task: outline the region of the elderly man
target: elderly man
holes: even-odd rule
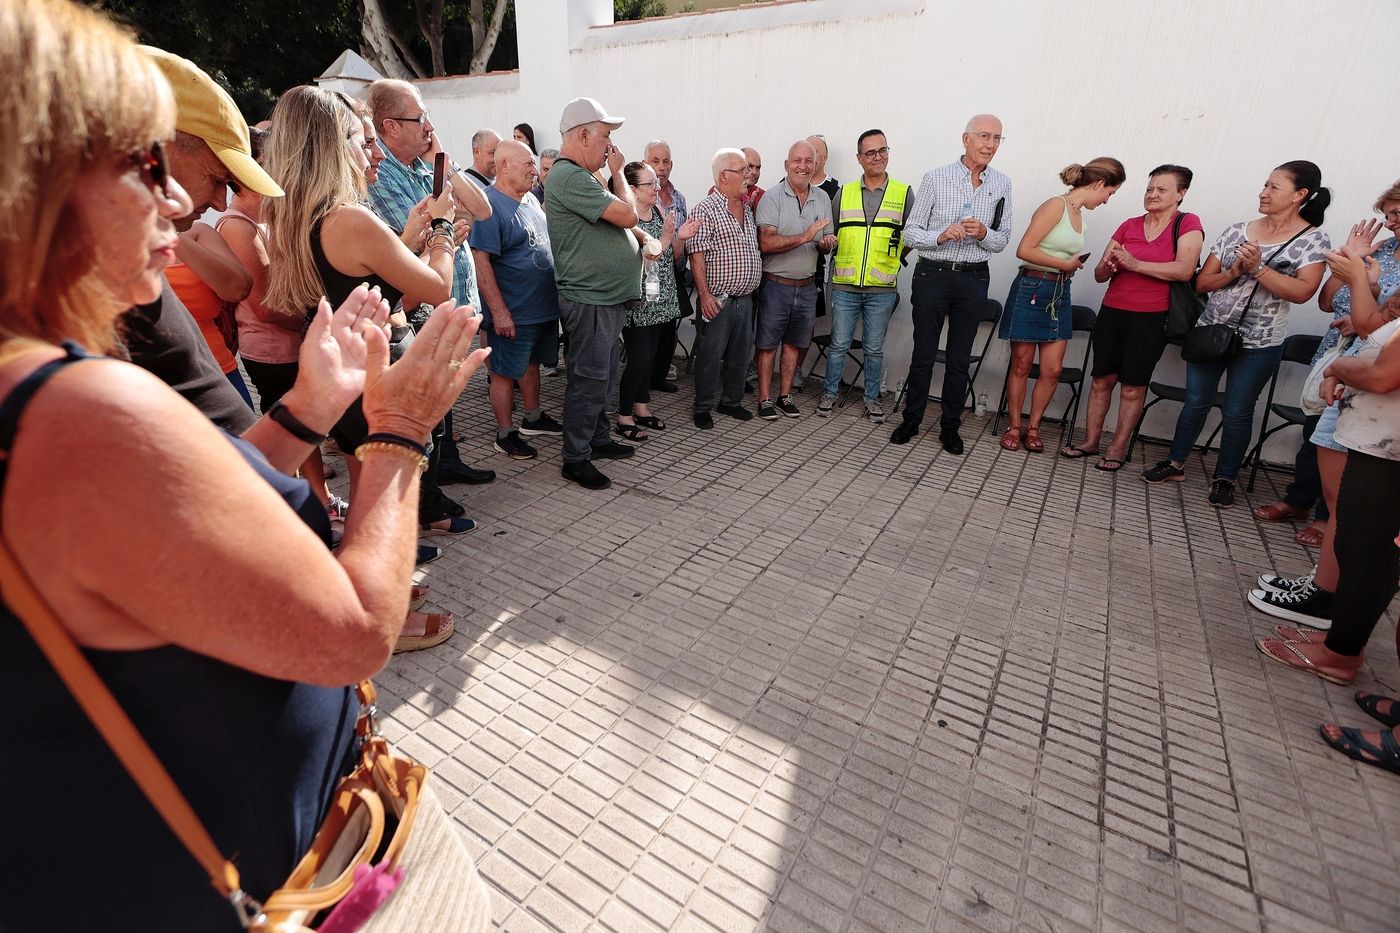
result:
[[[837,245],[832,267],[830,302],[832,317],[823,397],[817,408],[818,416],[831,414],[857,321],[861,321],[862,334],[865,412],[872,423],[882,423],[886,418],[879,400],[883,375],[883,344],[897,299],[897,277],[906,249],[902,243],[902,231],[909,220],[914,203],[911,187],[888,176],[889,148],[883,131],[874,128],[859,135],[855,157],[862,168],[862,177],[843,186],[835,210],[837,218]]]
[[[780,414],[795,419],[801,414],[791,397],[791,387],[798,360],[810,344],[814,328],[817,292],[816,277],[823,255],[835,247],[830,200],[824,192],[810,185],[816,162],[816,152],[812,144],[802,139],[791,146],[784,164],[786,177],[761,200],[756,216],[763,272],[756,335],[759,418],[775,421]],[[780,393],[776,406],[771,398],[774,358],[781,344]]]
[[[927,406],[934,362],[944,322],[948,323],[947,360],[942,392],[940,441],[948,454],[961,455],[965,447],[959,429],[967,392],[970,357],[981,310],[987,298],[989,258],[1005,249],[1012,231],[1012,189],[1009,177],[989,167],[1003,139],[1001,121],[993,115],[974,115],[962,135],[964,153],[958,160],[924,174],[910,218],[903,232],[905,244],[919,252],[912,285],[913,352],[906,384],[906,405],[901,423],[894,431],[889,442],[904,445],[917,434]]]
[[[549,173],[559,153],[557,149],[550,148],[541,151],[538,156],[538,179],[532,192],[543,207],[544,186]]]
[[[594,458],[629,458],[635,449],[613,441],[607,412],[609,391],[617,376],[620,335],[629,309],[641,306],[641,258],[630,230],[638,223],[634,197],[623,172],[625,157],[611,142],[611,132],[625,121],[609,115],[595,99],[579,97],[565,106],[559,127],[563,142],[546,184],[547,221],[559,298],[560,316],[568,336],[563,424],[564,438],[562,476],[588,489],[606,489],[612,482],[591,463]],[[606,163],[611,175],[612,194],[594,176]]]
[[[532,153],[525,144],[512,140],[501,142],[495,153],[496,181],[485,192],[492,208],[492,216],[476,223],[470,235],[489,338],[490,401],[498,426],[493,448],[516,460],[534,459],[538,452],[520,436],[563,435],[562,426],[542,411],[540,400],[540,365],[557,365],[559,306],[554,277],[554,265],[545,215],[531,191],[538,174]],[[517,384],[524,402],[523,420],[518,430],[513,426],[512,409]]]
[[[372,82],[367,91],[367,100],[385,159],[380,163],[378,177],[368,190],[372,209],[390,227],[401,234],[410,213],[421,200],[432,193],[433,172],[432,163],[437,152],[442,151],[435,129],[417,87],[404,81],[389,79]],[[441,459],[436,475],[437,483],[485,484],[495,479],[494,471],[473,469],[462,463],[453,438],[453,416],[450,410],[444,421],[442,439],[434,439],[434,456]],[[449,182],[458,205],[458,221],[465,220],[459,239],[463,241],[472,221],[489,217],[491,209],[480,189],[465,179],[462,168],[449,158]],[[458,304],[479,307],[475,270],[470,250],[461,242],[454,255],[453,298]],[[425,485],[425,498],[432,499],[435,483]],[[455,512],[458,506],[447,504],[448,511]]]
[[[700,308],[695,353],[694,425],[702,429],[713,429],[711,408],[742,421],[751,419],[753,414],[742,406],[746,368],[752,351],[753,294],[761,282],[762,264],[752,210],[746,199],[745,155],[740,149],[717,150],[711,161],[716,190],[695,205],[690,216],[699,223],[699,229],[686,243]],[[716,408],[715,397],[723,367],[723,394]]]
[[[681,317],[662,324],[653,366],[650,389],[672,394],[680,389],[673,380],[673,362],[679,321],[691,316],[693,312],[688,289],[685,284],[685,258],[679,251],[676,257],[676,278]],[[655,171],[658,181],[658,200],[663,211],[674,212],[676,229],[683,226],[689,215],[687,200],[670,180],[673,164],[671,150],[667,141],[657,139],[646,143],[643,158]]]
[[[473,164],[464,171],[468,179],[482,189],[488,188],[494,181],[496,173],[496,154],[501,138],[497,131],[487,128],[477,130],[473,135],[471,141]]]
[[[811,183],[813,187],[820,188],[834,204],[840,187],[839,181],[825,173],[829,157],[829,149],[824,136],[820,134],[813,134],[806,139],[814,148],[816,152],[816,160]]]

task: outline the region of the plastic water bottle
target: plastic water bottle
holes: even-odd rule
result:
[[[659,278],[659,271],[656,262],[646,263],[644,274],[644,290],[647,301],[656,301],[660,298],[661,288]]]
[[[976,395],[974,407],[974,413],[978,416],[984,416],[988,409],[988,396],[984,393]]]

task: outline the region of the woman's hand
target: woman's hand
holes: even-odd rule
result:
[[[469,306],[457,306],[450,299],[436,308],[399,361],[390,366],[388,360],[388,343],[381,330],[378,340],[367,340],[363,409],[370,432],[389,432],[424,441],[460,395],[471,376],[487,357],[489,349],[469,350],[482,321]]]
[[[683,242],[688,240],[698,233],[700,226],[698,219],[692,217],[680,226],[676,235],[679,240]]]
[[[1349,255],[1360,258],[1373,255],[1380,246],[1382,241],[1373,242],[1383,226],[1379,220],[1373,219],[1354,224],[1351,228],[1347,239],[1341,250]]]
[[[337,422],[349,406],[364,391],[369,345],[377,341],[387,350],[385,327],[390,309],[377,288],[371,289],[362,284],[353,290],[339,308],[332,312],[326,298],[322,298],[301,346],[296,384],[288,393],[288,406],[304,423],[318,431],[326,431]]]
[[[445,187],[441,195],[436,198],[428,198],[427,208],[431,219],[446,219],[450,221],[455,220],[455,203],[450,187]]]
[[[1120,247],[1113,252],[1112,257],[1115,271],[1119,270],[1136,271],[1141,268],[1142,262],[1127,250]]]
[[[1378,276],[1379,267],[1375,260],[1368,255],[1363,257],[1350,254],[1343,250],[1332,250],[1325,254],[1327,264],[1332,275],[1352,288],[1353,292],[1367,283],[1370,274],[1369,267],[1375,265]]]
[[[412,252],[417,253],[422,251],[427,231],[431,218],[429,207],[433,200],[432,196],[428,195],[419,201],[409,212],[400,239]]]
[[[665,211],[661,239],[666,241],[673,236],[676,230],[676,215],[674,211]]]
[[[1346,391],[1346,386],[1338,380],[1336,375],[1325,375],[1319,389],[1319,398],[1329,405],[1334,404],[1342,398]],[[1328,372],[1330,373],[1330,366]]]
[[[1329,329],[1337,329],[1342,338],[1349,338],[1355,336],[1356,332],[1354,325],[1349,314],[1333,321],[1329,325]]]
[[[1075,255],[1066,260],[1061,261],[1060,267],[1067,275],[1071,276],[1084,266],[1084,262]]]
[[[1238,275],[1251,274],[1257,271],[1262,259],[1262,255],[1258,244],[1251,241],[1247,241],[1236,247],[1234,268]]]

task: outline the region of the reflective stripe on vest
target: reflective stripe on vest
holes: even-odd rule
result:
[[[858,179],[843,186],[840,198],[837,228],[838,243],[833,264],[833,284],[888,287],[896,284],[900,262],[905,205],[912,192],[909,186],[890,178],[887,182],[882,201],[872,220],[867,224],[863,202],[862,180]]]

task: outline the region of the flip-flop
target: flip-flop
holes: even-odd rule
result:
[[[1118,472],[1124,465],[1124,461],[1112,458],[1103,457],[1097,462],[1094,467],[1097,471],[1109,473]],[[1105,464],[1113,464],[1111,467]]]
[[[634,415],[634,419],[635,423],[649,429],[658,430],[664,430],[666,426],[665,422],[653,415],[642,416],[638,415]]]
[[[454,633],[454,621],[451,613],[430,613],[426,617],[424,634],[420,635],[399,635],[393,653],[417,650],[435,646],[444,642]]]
[[[1390,728],[1400,727],[1400,701],[1380,695],[1368,693],[1364,691],[1356,691],[1355,700],[1360,708],[1370,716]],[[1383,714],[1378,710],[1381,702],[1389,702],[1392,710],[1387,714]]]
[[[1348,757],[1366,764],[1375,766],[1395,774],[1400,774],[1400,743],[1391,731],[1385,729],[1379,733],[1380,743],[1379,747],[1361,737],[1361,730],[1349,727],[1342,727],[1339,735],[1335,739],[1327,734],[1325,725],[1319,727],[1319,731],[1326,742],[1335,749]],[[1370,754],[1371,758],[1362,757]]]
[[[1309,644],[1322,644],[1326,642],[1327,632],[1305,628],[1298,628],[1276,624],[1273,631],[1282,641]]]
[[[1081,459],[1093,456],[1099,454],[1099,449],[1087,450],[1077,447],[1072,446],[1061,449],[1060,454],[1062,458],[1073,460]]]
[[[1349,685],[1354,682],[1355,673],[1344,679],[1321,669],[1291,642],[1271,639],[1263,639],[1256,642],[1257,649],[1269,659],[1299,671],[1312,674],[1326,681],[1342,685]],[[1277,646],[1283,653],[1276,653],[1270,646]],[[1359,671],[1361,658],[1357,658],[1357,667]]]

